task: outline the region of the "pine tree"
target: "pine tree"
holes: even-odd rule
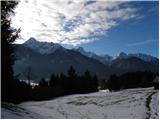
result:
[[[94,75],[93,80],[93,90],[98,91],[98,80],[97,75]]]
[[[89,69],[87,69],[84,74],[84,78],[85,76],[86,81],[90,81],[92,79],[89,71],[87,70]]]
[[[76,73],[74,68],[71,66],[68,71],[68,74],[69,78],[73,79],[74,78],[76,77]]]
[[[109,80],[107,81],[108,89],[111,91],[116,91],[120,90],[120,86],[121,88],[120,83],[118,76],[117,77],[114,73],[114,75],[111,75]]]
[[[2,49],[1,53],[2,57],[1,55],[2,60],[1,58],[2,71],[1,74],[2,93],[2,100],[7,101],[5,100],[13,99],[16,86],[16,84],[14,80],[14,75],[13,71],[12,66],[14,63],[15,58],[14,55],[14,48],[12,43],[13,43],[18,36],[18,32],[19,34],[20,30],[15,30],[11,29],[10,25],[11,23],[10,13],[14,13],[13,11],[16,6],[18,3],[19,2],[11,1],[1,1],[1,51]]]
[[[42,78],[39,83],[39,86],[42,87],[47,87],[48,85],[48,84],[44,78]]]
[[[64,89],[68,92],[67,93],[71,94],[76,92],[74,91],[78,88],[76,88],[77,80],[76,70],[71,66],[68,71],[68,77],[65,87],[67,89]]]
[[[61,87],[64,88],[65,88],[67,80],[67,77],[62,73],[61,72],[59,79],[59,80],[61,83]]]
[[[49,85],[50,87],[54,87],[56,83],[55,77],[56,78],[54,74],[52,74],[49,81]]]

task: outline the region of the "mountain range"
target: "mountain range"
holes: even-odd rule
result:
[[[150,55],[148,55],[140,53],[131,54],[127,54],[123,52],[120,52],[119,54],[111,56],[107,55],[108,54],[102,55],[98,55],[92,52],[86,52],[82,47],[78,47],[77,49],[74,48],[73,50],[77,51],[84,55],[89,57],[92,58],[96,59],[100,61],[104,64],[108,64],[113,62],[114,60],[119,59],[126,59],[134,57],[138,58],[146,62],[157,62],[158,60],[157,58]]]
[[[31,73],[31,79],[36,80],[38,80],[43,77],[48,78],[49,78],[52,73],[58,74],[63,73],[67,74],[67,71],[71,65],[72,66],[76,69],[77,74],[83,74],[87,68],[93,75],[96,74],[99,78],[103,79],[102,78],[106,79],[112,74],[121,74],[126,72],[137,71],[144,71],[146,70],[154,72],[158,72],[159,68],[159,59],[150,55],[142,54],[143,53],[127,54],[123,52],[113,56],[105,55],[98,55],[92,52],[88,52],[83,49],[82,47],[70,49],[67,49],[60,45],[61,44],[57,44],[50,42],[40,42],[33,38],[30,38],[29,40],[22,44],[15,44],[15,52],[16,60],[14,65],[14,69],[15,75],[19,75],[20,80],[21,79],[27,79],[27,73],[29,69]]]

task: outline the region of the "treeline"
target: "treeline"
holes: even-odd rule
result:
[[[98,79],[96,75],[92,76],[88,70],[85,71],[84,75],[81,76],[77,75],[75,69],[71,66],[68,71],[68,74],[66,75],[62,73],[60,75],[56,75],[52,74],[49,80],[50,81],[47,81],[43,78],[40,80],[39,85],[33,88],[33,92],[34,96],[33,99],[36,100],[41,100],[48,99],[59,96],[68,95],[78,93],[87,93],[94,92],[98,91]]]
[[[53,73],[48,81],[43,78],[39,81],[38,85],[33,87],[30,83],[27,83],[23,81],[19,81],[18,79],[11,83],[14,88],[9,95],[10,95],[7,100],[7,101],[17,103],[30,100],[46,100],[61,96],[74,94],[78,94],[94,92],[98,91],[98,87],[101,87],[101,89],[108,89],[111,91],[118,91],[123,89],[134,88],[138,88],[149,87],[153,86],[153,81],[158,74],[159,73],[153,73],[149,71],[141,72],[129,72],[119,76],[115,75],[111,75],[109,79],[105,82],[99,83],[99,81],[96,75],[92,76],[88,70],[86,70],[84,74],[80,76],[76,74],[76,70],[71,66],[68,71],[68,74],[66,75],[62,73],[58,75],[54,75]]]
[[[98,79],[96,75],[92,76],[88,70],[86,70],[84,74],[80,76],[76,74],[76,70],[71,66],[68,71],[68,74],[66,75],[62,73],[59,75],[54,75],[53,73],[48,81],[43,78],[40,80],[38,85],[33,87],[31,84],[23,81],[19,81],[18,79],[13,82],[13,85],[15,89],[12,89],[12,94],[10,94],[9,98],[6,99],[6,101],[17,103],[30,100],[46,100],[57,97],[66,95],[87,93],[94,92],[98,91]]]
[[[115,75],[115,74],[110,76],[110,77],[106,83],[105,84],[105,88],[107,88],[111,91],[117,91],[123,89],[133,88],[137,88],[152,87],[153,85],[153,80],[154,80],[157,75],[158,77],[158,73],[155,74],[155,73],[149,71],[146,71],[142,72],[129,72],[119,76]]]

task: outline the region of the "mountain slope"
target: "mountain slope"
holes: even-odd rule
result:
[[[13,65],[16,76],[18,74],[21,80],[22,79],[27,79],[26,74],[28,68],[31,68],[31,74],[32,72],[31,78],[35,80],[39,80],[42,77],[49,78],[52,73],[59,74],[62,72],[66,74],[70,66],[73,66],[76,70],[78,75],[79,74],[83,74],[87,68],[92,74],[96,74],[99,78],[107,78],[112,74],[121,74],[125,72],[136,71],[140,71],[149,70],[154,72],[158,72],[159,64],[158,59],[151,56],[148,56],[140,54],[138,56],[141,56],[141,58],[137,57],[137,53],[132,55],[130,54],[121,53],[118,55],[113,57],[108,55],[100,56],[96,55],[95,53],[87,52],[82,48],[76,49],[67,49],[58,44],[51,43],[41,42],[36,41],[34,38],[32,38],[23,44],[19,45],[15,45],[16,50],[15,48],[16,60],[14,66]],[[146,59],[142,61],[142,57]],[[146,58],[149,57],[148,59]]]
[[[24,43],[24,45],[32,49],[37,52],[41,53],[42,54],[50,54],[57,50],[58,49],[64,50],[66,49],[61,46],[61,45],[50,42],[51,43],[45,42],[40,42],[33,38],[30,38],[29,40]]]
[[[149,70],[155,72],[157,72],[159,67],[156,65],[158,64],[154,64],[150,62],[143,61],[143,60],[136,57],[130,57],[125,59],[121,59],[119,58],[114,60],[111,66],[115,68],[118,68],[124,71],[142,71]]]
[[[92,52],[87,52],[81,47],[80,47],[76,49],[75,48],[72,50],[77,51],[86,56],[97,60],[101,62],[106,65],[109,65],[111,62],[113,58],[111,57],[113,56],[105,55],[98,55]]]
[[[21,73],[20,78],[22,79],[26,79],[26,76],[24,75],[27,70],[28,67],[31,67],[33,75],[32,74],[33,79],[41,79],[39,78],[44,77],[49,78],[52,73],[56,73],[55,74],[63,72],[63,73],[67,73],[67,71],[71,65],[75,68],[78,74],[83,74],[87,68],[92,74],[96,74],[100,77],[103,78],[109,75],[111,70],[110,67],[107,67],[97,60],[87,57],[83,55],[78,52],[71,50],[64,50],[58,49],[53,52],[54,53],[48,54],[42,54],[24,45],[16,45],[16,55],[17,61],[16,61],[14,66],[15,74],[17,74]]]
[[[156,63],[160,62],[158,60],[158,58],[154,57],[153,56],[140,53],[136,53],[132,54],[134,53],[129,54],[123,53],[125,52],[120,52],[119,54],[111,56],[107,55],[108,54],[102,55],[98,55],[92,52],[87,52],[81,47],[80,47],[76,49],[72,49],[79,52],[84,55],[89,57],[92,58],[99,60],[101,62],[106,65],[111,65],[113,61],[117,60],[116,59],[120,60],[118,59],[126,59],[134,57],[138,58],[146,62],[150,62],[158,64]]]

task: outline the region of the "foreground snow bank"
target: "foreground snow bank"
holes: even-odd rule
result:
[[[156,93],[152,96],[150,106],[150,118],[155,119],[153,118],[158,118],[159,112],[159,106],[158,108],[159,104],[159,95],[160,94]]]
[[[153,88],[140,88],[138,89],[133,89],[123,90],[119,92],[99,92],[90,94],[72,95],[64,97],[62,97],[52,100],[48,101],[36,102],[29,102],[23,103],[17,106],[18,107],[24,109],[24,111],[17,111],[15,108],[14,112],[2,106],[2,118],[16,118],[29,118],[55,118],[53,119],[60,118],[96,118],[111,118],[140,118],[138,119],[151,117],[152,118],[158,118],[158,92],[157,90],[153,90]],[[149,102],[146,102],[149,96],[152,98]],[[146,105],[146,103],[149,104],[149,109]],[[25,114],[25,111],[27,111],[27,114]],[[19,115],[16,114],[18,113]]]
[[[17,105],[16,105],[9,103],[2,103],[1,106],[2,107],[1,110],[1,118],[8,119],[16,119],[27,118],[25,119],[30,118],[43,118],[43,116],[40,116],[42,115],[36,113],[32,111],[30,111],[24,108],[20,107]]]

